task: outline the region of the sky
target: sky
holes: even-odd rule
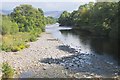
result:
[[[77,10],[80,5],[85,4],[91,2],[95,2],[95,0],[83,0],[85,1],[81,0],[82,1],[78,0],[58,0],[60,1],[56,0],[27,0],[27,3],[26,0],[20,0],[22,1],[17,0],[17,2],[16,2],[13,0],[4,0],[2,3],[2,10],[13,10],[14,7],[15,9],[15,7],[20,5],[21,4],[29,4],[36,8],[40,8],[44,11],[62,11],[66,10],[70,12],[74,10]]]

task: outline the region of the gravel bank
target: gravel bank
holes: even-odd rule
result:
[[[2,76],[2,62],[3,62],[2,58],[2,54],[0,54],[0,80]]]
[[[67,57],[72,56],[75,51],[73,49],[72,51],[62,50],[58,48],[61,45],[65,45],[62,42],[56,39],[54,39],[52,35],[48,33],[43,33],[38,39],[38,40],[34,42],[30,42],[30,47],[18,52],[1,52],[3,57],[3,61],[6,62],[8,62],[16,71],[15,76],[13,77],[18,78],[64,78],[73,77],[80,78],[89,77],[87,78],[94,77],[102,77],[95,74],[91,74],[83,72],[74,72],[69,69],[69,67],[65,68],[67,67],[63,66],[67,64],[62,63],[51,63],[51,61],[46,62],[42,62],[45,61],[47,59],[51,59],[53,60],[60,59],[64,57]],[[67,49],[67,47],[64,47],[64,49]],[[69,65],[71,66],[74,64]],[[63,60],[62,62],[64,62]]]

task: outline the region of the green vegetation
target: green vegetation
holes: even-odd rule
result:
[[[51,17],[47,17],[47,18],[45,17],[43,11],[39,8],[37,9],[32,7],[32,5],[28,5],[24,4],[26,5],[22,5],[15,7],[17,8],[14,8],[13,12],[7,16],[8,15],[2,15],[2,25],[0,25],[0,27],[2,27],[2,29],[0,29],[0,30],[2,34],[2,45],[0,45],[0,48],[5,51],[13,51],[13,52],[21,50],[27,47],[29,47],[29,45],[26,45],[26,42],[29,42],[36,41],[38,36],[39,36],[42,31],[43,33],[46,24],[50,24],[55,23],[55,19]]]
[[[3,79],[6,78],[13,78],[14,74],[14,69],[6,62],[5,61],[2,65],[2,73],[3,73],[2,77]]]
[[[2,39],[3,39],[2,42],[2,44],[1,49],[8,52],[9,51],[15,51],[13,52],[21,50],[29,46],[30,45],[25,45],[27,44],[25,43],[30,41],[32,37],[31,37],[30,33],[24,32],[25,33],[20,32],[19,33],[12,35],[10,34],[4,35]]]
[[[22,32],[28,32],[38,30],[42,29],[40,30],[44,31],[45,22],[45,18],[43,12],[40,8],[37,9],[32,7],[32,5],[21,5],[17,7],[16,7],[12,13],[10,15],[12,19],[12,21],[14,21],[18,24],[19,28],[19,31]]]
[[[57,22],[57,19],[54,18],[49,16],[47,17],[46,18],[46,24],[53,24]]]
[[[82,30],[86,30],[90,32],[95,35],[104,36],[109,36],[109,37],[118,39],[118,35],[119,37],[120,35],[118,32],[119,28],[118,27],[118,14],[120,14],[120,12],[118,12],[118,8],[120,4],[120,2],[100,2],[94,3],[90,2],[89,4],[82,5],[77,9],[79,10],[74,11],[71,13],[70,13],[66,11],[63,12],[59,18],[58,21],[59,22],[61,26],[74,26]]]
[[[3,14],[2,19],[2,26],[3,24],[2,31],[2,35],[9,34],[13,34],[17,33],[19,29],[17,23],[11,21],[10,18],[11,17],[5,16]]]
[[[69,26],[70,24],[70,19],[69,21],[70,17],[70,13],[66,11],[64,11],[61,15],[59,19],[58,20],[61,26],[65,26],[63,25]]]

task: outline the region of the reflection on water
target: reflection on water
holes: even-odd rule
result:
[[[73,48],[77,50],[81,50],[81,53],[88,54],[93,54],[97,56],[97,57],[101,59],[98,59],[102,61],[103,58],[103,61],[106,61],[105,64],[109,62],[111,65],[118,66],[118,59],[120,59],[118,56],[118,41],[116,40],[111,40],[107,38],[103,37],[91,36],[90,33],[78,30],[72,30],[71,28],[65,27],[59,27],[58,24],[56,24],[46,27],[46,32],[48,32],[52,33],[54,37],[60,40],[66,45],[68,45]],[[100,63],[102,63],[101,61]]]
[[[103,54],[112,55],[115,59],[119,59],[118,56],[118,43],[117,39],[115,42],[115,40],[111,40],[107,38],[102,37],[92,36],[90,34],[83,31],[75,30],[70,29],[72,28],[64,27],[59,27],[58,24],[53,24],[55,25],[52,25],[46,28],[47,33],[48,32],[51,32],[55,38],[57,38],[61,40],[61,42],[62,40],[64,44],[69,45],[74,48],[77,49],[81,49],[81,52],[91,54],[95,53],[99,54]]]
[[[65,37],[63,38],[65,39],[61,41],[63,41],[67,44],[68,44],[75,47],[79,47],[82,49],[80,50],[86,53],[91,53],[91,54],[95,53],[99,54],[103,54],[112,55],[116,60],[118,57],[118,41],[116,40],[111,40],[107,38],[92,36],[89,34],[85,34],[87,33],[77,30],[60,30],[61,34],[61,36]]]

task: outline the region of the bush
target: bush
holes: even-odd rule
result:
[[[30,34],[26,33],[27,34],[19,33],[18,33],[14,35],[4,35],[3,37],[1,49],[7,52],[13,51],[14,52],[19,51],[27,47],[28,47],[30,46],[26,46],[26,41],[29,41],[30,36],[29,38]]]
[[[10,52],[11,51],[11,47],[8,45],[4,43],[3,43],[1,47],[1,48],[3,51]]]
[[[25,44],[24,46],[23,44],[19,46],[20,49],[24,49],[25,48]]]
[[[19,32],[16,34],[11,34],[13,35],[7,34],[2,36],[2,45],[0,46],[2,50],[6,51],[7,52],[13,51],[14,52],[19,51],[25,48],[28,48],[30,46],[25,44],[27,43],[25,42],[32,42],[37,40],[37,38],[39,35],[41,31],[39,29],[39,32],[35,31],[29,32]]]
[[[21,49],[21,48],[17,46],[13,46],[11,50],[13,52],[20,51]]]
[[[2,78],[13,78],[14,74],[14,69],[6,62],[5,61],[2,65],[2,74],[3,72]]]
[[[14,21],[18,24],[19,28],[19,31],[22,32],[29,32],[37,28],[40,29],[42,29],[42,27],[45,27],[45,21],[44,17],[45,19],[44,14],[42,10],[43,9],[37,9],[33,7],[31,6],[33,5],[26,5],[28,4],[24,5],[25,4],[15,7],[13,11],[10,15],[13,20]]]
[[[32,41],[30,42],[38,40],[36,39],[39,35],[41,32],[45,30],[45,19],[43,11],[40,9],[36,9],[31,6],[33,5],[21,5],[17,7],[16,7],[11,14],[7,16],[8,15],[4,15],[0,14],[2,15],[2,20],[0,18],[0,21],[2,21],[2,24],[0,26],[1,27],[0,30],[2,34],[3,39],[2,41],[2,45],[0,45],[0,48],[5,51],[9,52],[10,51],[18,51],[27,47],[29,47],[29,45],[25,45],[26,43],[27,42]],[[22,14],[21,12],[22,10]]]
[[[35,36],[33,35],[31,35],[29,41],[32,42],[37,40]]]
[[[9,34],[14,34],[18,32],[19,30],[17,23],[11,21],[10,18],[11,17],[6,16],[2,16],[2,35]]]

